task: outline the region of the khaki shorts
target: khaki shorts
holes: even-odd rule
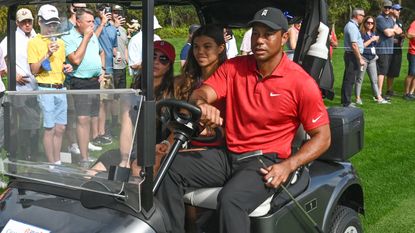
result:
[[[114,89],[114,80],[112,74],[107,74],[103,77],[105,78],[100,82],[100,89]],[[114,98],[114,94],[101,94],[100,96],[100,100],[113,100]]]

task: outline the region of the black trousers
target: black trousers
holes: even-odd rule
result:
[[[277,190],[265,187],[262,175],[258,172],[262,165],[256,157],[250,157],[239,161],[237,155],[231,154],[219,149],[209,149],[209,150],[193,152],[179,153],[175,159],[171,167],[161,185],[156,195],[158,199],[164,206],[169,216],[173,233],[184,233],[185,206],[183,200],[183,196],[188,188],[223,187],[218,196],[218,202],[217,211],[219,218],[219,232],[224,233],[250,233],[250,223],[249,214],[259,206],[264,201]],[[279,161],[274,153],[266,155],[261,155],[263,162],[268,166]]]
[[[351,99],[353,91],[353,85],[354,87],[356,81],[356,77],[358,76],[360,69],[360,67],[359,62],[355,56],[352,52],[345,52],[344,57],[345,68],[344,73],[341,91],[341,102],[343,106],[347,106],[351,103]]]

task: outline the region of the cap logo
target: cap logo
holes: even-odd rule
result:
[[[268,11],[268,9],[266,9],[262,11],[261,16],[266,16]]]
[[[28,13],[25,11],[23,11],[22,14],[24,16]]]

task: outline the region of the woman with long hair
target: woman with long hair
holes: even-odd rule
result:
[[[379,39],[375,32],[376,28],[376,22],[375,18],[371,16],[366,16],[361,25],[360,30],[362,37],[364,41],[364,47],[363,58],[366,62],[357,78],[355,88],[356,104],[362,105],[363,103],[361,96],[361,90],[364,77],[366,72],[368,73],[371,83],[373,94],[379,104],[388,104],[389,102],[383,99],[380,93],[378,85],[377,74],[377,67],[376,62],[377,58],[376,51],[376,45]]]
[[[191,42],[191,47],[189,51],[188,57],[186,62],[182,69],[182,74],[176,78],[174,95],[176,99],[188,101],[191,94],[194,90],[201,86],[203,82],[214,73],[219,66],[227,60],[226,49],[226,45],[223,32],[223,27],[215,25],[205,25],[198,29],[193,35]],[[224,102],[217,102],[216,105],[221,112],[221,114],[224,114]],[[210,146],[218,146],[224,144],[224,140],[221,139],[216,142],[209,145]],[[201,146],[203,145],[193,141],[192,144]],[[211,134],[214,132],[209,132],[206,134]]]

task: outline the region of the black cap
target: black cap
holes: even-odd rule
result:
[[[258,11],[255,15],[253,19],[247,24],[250,26],[255,23],[262,23],[275,30],[279,30],[282,29],[285,31],[289,30],[288,29],[288,23],[286,18],[282,12],[282,11],[276,8],[271,7],[267,7]]]

